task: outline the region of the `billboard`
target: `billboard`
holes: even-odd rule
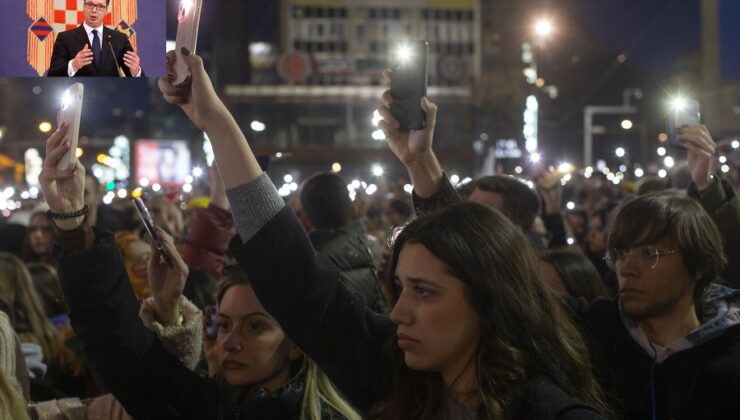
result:
[[[160,140],[142,139],[134,142],[135,164],[135,178],[138,183],[144,178],[148,180],[150,184],[158,183],[163,186],[169,186],[183,184],[186,176],[190,174],[191,166],[191,154],[186,140]]]

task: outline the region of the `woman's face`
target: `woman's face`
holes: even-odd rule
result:
[[[465,292],[464,283],[450,274],[451,269],[420,244],[405,244],[400,252],[395,273],[395,283],[402,288],[398,300],[390,315],[392,321],[397,325],[398,345],[404,352],[405,363],[412,369],[437,372],[441,374],[446,383],[451,384],[464,369],[476,351],[480,336],[479,317],[469,302]]]
[[[50,254],[54,236],[52,224],[44,214],[35,214],[31,219],[30,224],[28,229],[29,245],[32,252],[37,255],[46,255]]]
[[[289,369],[291,362],[301,356],[301,352],[286,336],[279,324],[266,311],[259,301],[250,285],[234,285],[227,289],[219,305],[216,343],[220,360],[221,371],[228,384],[237,386],[258,385],[270,391],[277,389],[289,381],[290,373]]]

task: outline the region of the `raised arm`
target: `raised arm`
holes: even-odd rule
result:
[[[233,188],[247,183],[255,179],[263,172],[237,123],[227,109],[216,93],[209,77],[204,68],[202,60],[199,56],[190,54],[188,50],[183,47],[182,56],[190,68],[191,78],[187,85],[180,87],[173,86],[171,68],[175,59],[174,51],[167,53],[168,72],[169,78],[160,78],[158,83],[166,101],[174,104],[178,104],[188,117],[198,128],[206,133],[211,140],[218,167],[226,189]]]
[[[91,363],[91,367],[132,416],[139,418],[159,418],[173,409],[188,418],[207,418],[215,416],[219,390],[215,384],[202,379],[182,365],[177,359],[166,351],[153,332],[145,328],[138,316],[139,307],[127,277],[124,265],[112,234],[104,229],[92,228],[86,225],[83,207],[84,169],[77,160],[73,171],[58,171],[55,166],[70,146],[66,136],[66,127],[62,126],[46,143],[46,157],[39,179],[44,196],[54,217],[59,240],[54,249],[54,256],[58,263],[61,284],[69,306],[72,325]]]
[[[393,116],[390,110],[393,100],[390,90],[383,92],[382,98],[384,104],[378,111],[382,118],[378,126],[384,133],[388,141],[389,148],[406,168],[414,188],[412,196],[416,214],[420,216],[438,209],[460,201],[459,196],[443,172],[432,146],[438,106],[425,97],[421,99],[420,105],[426,114],[426,123],[423,130],[402,130],[399,123]],[[391,70],[387,70],[383,73],[388,79],[392,78]]]
[[[724,250],[728,263],[722,275],[727,284],[734,288],[740,288],[740,200],[729,183],[714,173],[716,146],[707,127],[703,125],[681,127],[678,138],[687,149],[688,164],[693,184],[688,188],[688,195],[697,200],[712,218],[722,234]]]
[[[268,177],[263,174],[237,125],[215,93],[199,57],[185,54],[192,76],[191,84],[183,89],[174,88],[168,80],[160,80],[159,85],[167,101],[179,104],[197,127],[206,130],[213,146],[217,163],[226,188],[238,234],[231,242],[230,249],[249,276],[251,284],[261,302],[292,340],[317,363],[354,405],[363,411],[386,395],[392,385],[391,364],[384,360],[386,340],[395,338],[394,327],[388,318],[372,312],[361,295],[351,292],[342,284],[340,272],[326,259],[316,254],[306,233],[290,208],[286,206]],[[169,60],[170,66],[175,56],[170,53]]]

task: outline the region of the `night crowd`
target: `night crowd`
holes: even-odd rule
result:
[[[282,197],[255,157],[237,123],[216,94],[200,57],[182,52],[193,78],[187,88],[173,87],[170,77],[158,81],[165,100],[177,106],[211,139],[215,155],[205,199],[180,205],[164,195],[144,194],[164,250],[157,249],[127,199],[103,205],[101,185],[78,161],[73,171],[58,171],[57,163],[70,147],[63,124],[48,140],[40,184],[42,202],[15,213],[0,226],[0,414],[2,419],[612,419],[740,419],[740,224],[740,204],[732,179],[716,170],[717,146],[706,126],[683,126],[678,137],[688,156],[669,177],[647,177],[638,184],[613,184],[602,170],[572,171],[566,184],[562,173],[546,168],[520,176],[490,175],[462,183],[451,180],[436,158],[432,144],[438,107],[425,97],[420,104],[427,116],[424,130],[403,131],[390,111],[392,96],[385,91],[378,109],[388,145],[408,173],[413,193],[392,185],[384,194],[348,194],[348,180],[333,172],[313,174],[289,197]]]

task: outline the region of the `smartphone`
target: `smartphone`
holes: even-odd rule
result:
[[[697,100],[689,99],[684,101],[678,106],[673,106],[668,117],[668,124],[667,128],[668,136],[668,144],[671,146],[680,147],[684,147],[678,139],[677,132],[680,127],[687,125],[696,125],[701,124],[700,111],[700,106]]]
[[[76,151],[78,142],[82,103],[84,88],[81,83],[75,83],[64,92],[62,100],[62,106],[59,115],[59,124],[66,123],[68,127],[65,138],[70,140],[71,146],[61,159],[57,165],[57,169],[63,171],[68,171],[74,169],[76,158]]]
[[[185,82],[190,75],[188,68],[183,59],[181,53],[181,48],[185,46],[193,55],[196,51],[197,39],[202,0],[180,0],[178,15],[178,24],[176,38],[176,46],[175,50],[176,58],[174,68],[176,75],[173,85],[179,85]]]
[[[165,248],[161,239],[155,230],[153,221],[147,208],[141,198],[134,198],[133,201],[134,206],[142,221],[148,234],[155,245],[159,253],[166,262],[168,266],[173,267],[172,261]]]
[[[395,62],[392,67],[391,93],[393,100],[390,110],[395,119],[399,122],[401,130],[417,130],[425,128],[425,113],[421,107],[420,101],[427,93],[429,44],[425,41],[415,41],[396,45]]]

